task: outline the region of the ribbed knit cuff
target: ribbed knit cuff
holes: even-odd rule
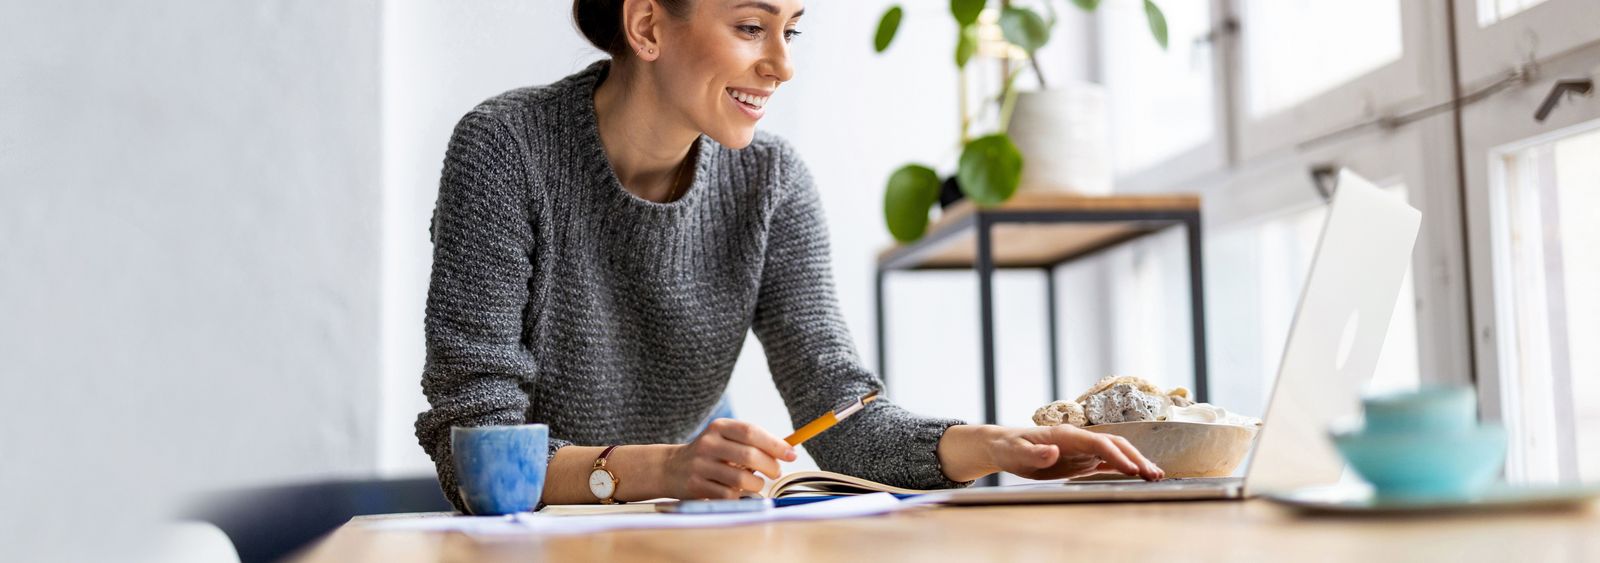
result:
[[[905,460],[910,481],[919,484],[913,488],[924,489],[939,489],[962,488],[972,485],[974,481],[958,482],[949,479],[943,471],[938,455],[938,446],[943,435],[951,426],[968,424],[957,419],[926,418],[919,421],[920,428],[911,433],[911,443],[907,444],[909,458]]]

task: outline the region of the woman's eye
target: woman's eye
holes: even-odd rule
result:
[[[793,29],[785,30],[785,37],[786,41],[792,41],[796,38],[802,34],[802,32]]]
[[[759,37],[764,30],[760,26],[754,25],[742,25],[737,28],[742,32],[752,37]]]

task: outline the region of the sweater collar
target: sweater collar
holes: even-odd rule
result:
[[[589,178],[601,178],[600,187],[620,204],[636,206],[654,210],[679,210],[693,206],[694,202],[704,197],[711,184],[708,180],[718,145],[703,133],[695,141],[699,144],[691,154],[695,155],[694,174],[689,187],[678,199],[671,202],[659,203],[641,198],[627,191],[621,184],[609,160],[600,137],[597,113],[594,101],[595,90],[602,83],[610,69],[610,59],[601,59],[565,79],[562,119],[568,120],[566,129],[576,132],[575,145],[581,154]]]

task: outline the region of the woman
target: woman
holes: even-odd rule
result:
[[[432,408],[418,416],[417,437],[436,463],[443,491],[458,506],[448,437],[450,427],[546,422],[552,434],[544,503],[624,502],[655,498],[729,498],[760,489],[796,453],[773,433],[744,422],[724,418],[693,434],[722,395],[748,330],[754,330],[765,350],[772,376],[796,426],[882,385],[857,357],[835,299],[822,209],[808,171],[791,147],[777,137],[754,131],[766,103],[794,75],[787,52],[803,10],[799,0],[576,0],[572,14],[585,37],[612,57],[551,85],[510,91],[481,104],[460,121],[448,148],[431,232],[436,250],[426,315],[427,355],[423,386]],[[952,488],[1001,470],[1033,478],[1061,478],[1108,470],[1159,480],[1163,473],[1123,440],[1070,427],[1005,428],[916,415],[880,400],[852,418],[806,443],[820,467],[902,487]]]

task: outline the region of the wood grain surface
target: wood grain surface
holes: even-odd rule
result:
[[[993,231],[993,246],[996,266],[1001,267],[1028,267],[1059,262],[1116,241],[1136,237],[1149,231],[1151,227],[1133,222],[1107,222],[1103,223],[1064,223],[998,224]],[[1149,211],[1197,211],[1200,207],[1199,196],[1187,194],[1096,196],[1043,192],[1021,192],[1003,204],[984,209],[988,211],[1059,211],[1092,212]],[[928,229],[923,240],[935,240],[940,233],[954,229],[963,230],[917,251],[916,268],[970,267],[976,262],[976,236],[973,228],[961,224],[979,209],[968,200],[951,205]],[[908,245],[895,245],[880,252],[878,260],[883,261],[906,249]]]
[[[371,531],[361,527],[359,517],[313,547],[298,560],[317,563],[473,561],[478,562],[520,561],[829,562],[833,561],[916,562],[946,561],[999,562],[1081,561],[1092,562],[1149,561],[1334,561],[1367,563],[1406,561],[1600,561],[1600,510],[1593,505],[1562,511],[1365,518],[1304,516],[1261,500],[1231,501],[921,508],[885,516],[830,521],[777,523],[718,529],[622,531],[579,536],[474,538],[459,533]]]

